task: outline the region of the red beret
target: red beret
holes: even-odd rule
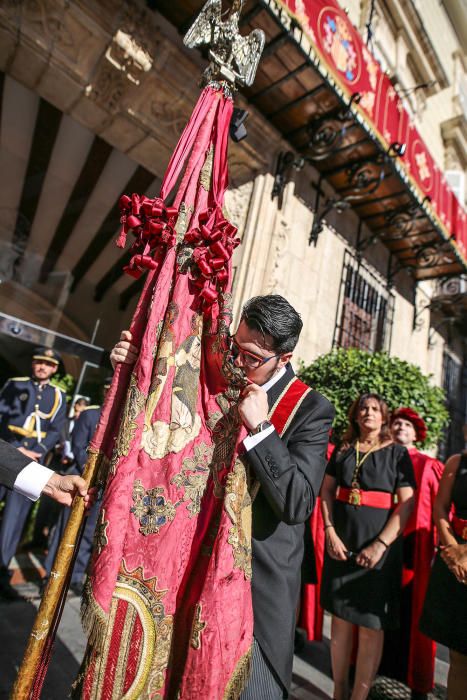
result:
[[[415,411],[409,407],[402,407],[397,409],[392,413],[390,423],[392,424],[396,418],[402,418],[409,421],[413,424],[416,434],[418,442],[424,442],[427,435],[427,427],[425,422],[421,416]]]

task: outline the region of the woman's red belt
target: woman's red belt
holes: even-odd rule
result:
[[[355,506],[368,506],[385,509],[389,509],[393,507],[394,503],[394,495],[387,492],[367,491],[356,488],[346,488],[338,486],[335,499]]]
[[[453,514],[451,524],[454,531],[458,536],[467,541],[467,519],[462,519]]]

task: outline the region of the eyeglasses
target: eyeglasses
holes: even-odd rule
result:
[[[227,339],[228,349],[233,360],[237,359],[239,357],[244,365],[250,369],[256,369],[265,364],[271,359],[279,357],[281,354],[275,354],[266,358],[241,348],[232,336]]]

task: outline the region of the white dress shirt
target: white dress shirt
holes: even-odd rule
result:
[[[33,501],[37,500],[45,486],[54,472],[50,469],[33,461],[28,464],[19,472],[12,488],[17,492]]]

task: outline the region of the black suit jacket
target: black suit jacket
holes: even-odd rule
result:
[[[15,448],[3,440],[0,439],[0,484],[12,489],[17,476],[21,470],[29,464],[32,460],[24,455]]]
[[[296,608],[299,596],[304,545],[304,524],[311,515],[321,486],[326,464],[325,457],[331,425],[334,415],[334,408],[322,395],[312,390],[305,398],[282,438],[275,431],[245,454],[261,486],[253,503],[252,516],[252,546],[253,560],[252,591],[254,618],[254,634],[262,649],[286,688],[291,686]],[[270,408],[294,375],[292,367],[288,365],[284,376],[274,384],[267,393]]]

